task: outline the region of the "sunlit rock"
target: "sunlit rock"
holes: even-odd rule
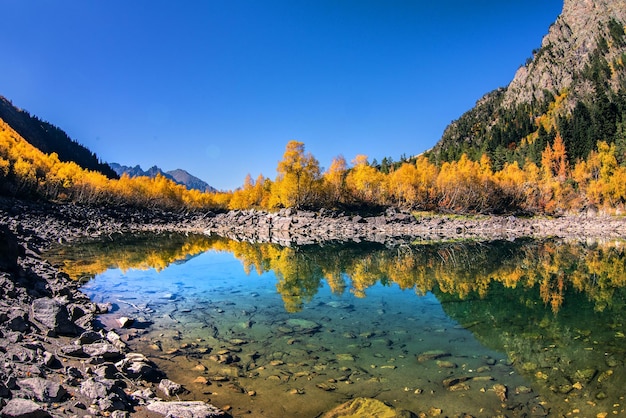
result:
[[[381,401],[375,399],[359,397],[342,404],[323,415],[323,418],[344,418],[363,417],[394,418],[409,417],[412,415],[407,411],[399,411],[394,408],[387,405]]]

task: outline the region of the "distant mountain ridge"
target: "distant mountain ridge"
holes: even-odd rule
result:
[[[175,182],[175,183],[183,185],[189,189],[193,189],[205,192],[215,192],[217,190],[204,181],[194,176],[182,169],[177,169],[165,172],[160,168],[155,165],[144,171],[139,165],[133,167],[121,165],[117,163],[110,163],[111,168],[120,176],[126,174],[130,177],[146,176],[153,178],[160,174],[161,175]]]
[[[527,160],[539,164],[542,150],[560,134],[565,144],[570,162],[586,158],[600,140],[626,148],[626,0],[564,0],[562,13],[550,27],[540,46],[517,72],[509,85],[492,91],[477,101],[476,105],[447,127],[440,140],[428,154],[433,160],[441,162],[457,160],[464,153],[476,161],[484,154],[490,156],[494,169],[498,170],[506,163],[518,162],[522,166]]]
[[[110,178],[118,178],[116,172],[107,164],[99,160],[95,153],[71,138],[61,129],[30,114],[30,113],[13,105],[9,100],[0,95],[0,117],[29,143],[47,154],[56,153],[60,161],[66,162],[73,161],[81,167],[87,169],[99,172]]]

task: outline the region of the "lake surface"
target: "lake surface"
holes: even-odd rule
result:
[[[47,255],[51,261],[62,264],[71,277],[84,281],[83,290],[96,302],[112,302],[114,310],[100,319],[108,326],[120,329],[116,319],[124,315],[135,320],[134,328],[118,330],[127,336],[131,348],[149,355],[173,380],[183,384],[190,392],[182,398],[208,401],[229,410],[234,417],[315,417],[352,398],[371,397],[416,414],[451,416],[624,416],[626,388],[626,259],[622,242],[576,242],[519,240],[512,242],[415,242],[391,248],[369,243],[294,247],[231,241],[217,237],[171,235],[131,237],[59,248]]]

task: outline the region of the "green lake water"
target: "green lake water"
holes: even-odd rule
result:
[[[60,248],[47,255],[72,276],[85,282],[82,290],[96,302],[111,303],[114,309],[100,321],[126,335],[131,349],[145,353],[167,373],[169,378],[184,385],[190,391],[181,398],[209,401],[236,417],[316,417],[350,399],[367,396],[421,416],[624,416],[626,337],[626,261],[622,242],[575,242],[518,240],[514,242],[414,242],[391,248],[376,244],[332,244],[294,248],[231,241],[221,238],[173,235],[168,237],[132,237]],[[135,319],[134,328],[120,330],[116,320],[123,315]]]

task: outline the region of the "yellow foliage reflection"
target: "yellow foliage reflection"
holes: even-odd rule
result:
[[[357,297],[365,297],[368,289],[377,284],[396,285],[403,289],[411,289],[420,295],[433,291],[463,299],[470,297],[485,298],[493,284],[498,283],[506,288],[536,289],[538,298],[556,314],[566,302],[567,290],[585,294],[599,312],[611,306],[614,291],[626,285],[626,260],[622,243],[567,243],[555,240],[484,243],[465,242],[416,244],[389,248],[375,244],[332,244],[294,248],[267,243],[261,244],[234,241],[217,237],[172,235],[166,240],[148,238],[130,243],[119,242],[99,243],[81,247],[62,248],[49,255],[50,259],[63,266],[63,270],[76,279],[90,278],[110,268],[154,268],[159,270],[176,261],[182,260],[209,250],[232,253],[241,263],[247,274],[254,270],[259,274],[272,271],[278,280],[276,286],[288,312],[298,311],[315,296],[321,286],[326,283],[334,294],[340,295],[348,290]]]

